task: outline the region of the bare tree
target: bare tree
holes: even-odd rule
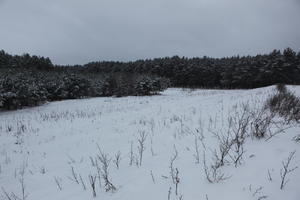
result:
[[[138,147],[139,161],[139,166],[143,165],[142,164],[143,154],[145,150],[145,143],[147,136],[147,134],[143,131],[141,132],[140,132],[138,140],[138,145],[139,143]]]
[[[97,157],[95,160],[95,164],[97,172],[97,176],[99,181],[99,186],[101,190],[101,169],[98,163]]]
[[[195,159],[196,164],[199,164],[200,162],[200,157],[199,148],[198,139],[195,135],[194,144],[195,142],[195,154],[193,155]]]
[[[176,173],[174,167],[174,163],[178,156],[178,152],[174,144],[174,153],[172,157],[171,156],[170,164],[170,168],[169,166],[170,170],[170,174],[172,179],[173,184],[176,184]]]
[[[263,138],[270,132],[270,127],[275,116],[273,113],[268,113],[267,110],[263,109],[255,112],[252,112],[252,121],[250,125],[251,125],[251,136],[253,136],[258,139]]]
[[[115,155],[115,157],[113,161],[115,164],[117,168],[118,170],[119,168],[119,167],[121,159],[121,153],[119,150]]]
[[[211,165],[210,167],[206,164],[206,160],[205,153],[204,151],[203,158],[203,165],[204,171],[206,178],[207,179],[209,183],[217,183],[221,181],[223,181],[230,178],[230,176],[226,176],[225,174],[221,172],[220,167],[219,165]]]
[[[72,176],[73,177],[68,177],[69,179],[77,183],[78,185],[79,183],[78,176],[74,169],[73,165],[71,168]]]
[[[55,182],[61,192],[62,188],[60,181],[58,177],[54,177]]]
[[[218,148],[219,149],[214,151],[215,167],[218,168],[224,165],[227,160],[226,159],[227,156],[229,156],[229,151],[230,151],[233,144],[233,141],[231,137],[230,132],[231,123],[230,121],[229,126],[227,133],[216,133],[212,132],[217,139],[219,144]]]
[[[241,164],[243,156],[245,151],[243,145],[239,146],[238,144],[234,143],[235,145],[233,147],[233,152],[234,152],[232,156],[230,156],[236,168],[239,164]]]
[[[103,153],[100,149],[100,155],[99,153],[98,158],[101,164],[102,165],[101,170],[102,177],[104,181],[104,185],[106,192],[110,191],[112,192],[116,191],[116,187],[114,186],[110,180],[109,175],[109,166],[111,159],[109,159],[107,154]]]
[[[133,142],[131,141],[130,153],[129,157],[130,161],[129,160],[129,164],[131,167],[134,161],[134,157],[133,148]]]
[[[178,168],[174,168],[174,163],[178,156],[178,152],[175,145],[174,146],[174,153],[171,158],[170,163],[170,167],[169,165],[170,170],[170,174],[172,179],[172,182],[175,186],[175,193],[177,197],[178,194],[178,188],[180,181],[179,175],[179,171]],[[171,191],[171,187],[170,186],[169,194],[170,196]]]
[[[296,151],[292,151],[286,161],[282,161],[282,167],[283,167],[280,171],[281,180],[280,189],[282,190],[285,186],[289,180],[286,180],[287,175],[289,174],[298,168],[297,166],[296,166],[292,168],[290,168],[290,164],[293,159],[295,155]]]
[[[243,146],[245,142],[249,129],[250,119],[250,115],[249,108],[248,104],[243,104],[241,110],[242,108],[241,114],[237,113],[231,118],[232,122],[232,126],[231,131],[233,135],[232,142],[232,148],[233,154],[229,157],[231,157],[235,165],[236,168],[238,164],[240,164],[244,153],[244,149]]]
[[[27,195],[25,189],[26,189],[24,177],[25,175],[25,171],[27,163],[26,165],[25,162],[22,166],[20,173],[19,171],[20,176],[19,181],[21,188],[21,196],[16,195],[14,192],[11,192],[11,194],[7,193],[3,187],[1,187],[2,190],[4,194],[7,199],[8,200],[26,200],[28,196],[28,193]]]
[[[92,190],[93,197],[96,197],[97,196],[96,191],[96,187],[95,183],[96,185],[96,180],[97,176],[95,175],[89,175],[89,182],[92,189]]]
[[[25,193],[25,184],[24,180],[25,170],[25,164],[24,164],[20,172],[20,176],[19,180],[21,187],[21,199],[24,200],[27,198],[28,194]]]
[[[84,190],[86,190],[86,186],[81,175],[79,175],[80,181],[82,186]]]

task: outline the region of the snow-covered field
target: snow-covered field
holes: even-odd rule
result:
[[[243,146],[244,152],[236,166],[233,161],[235,156],[233,149],[226,155],[224,165],[217,169],[217,179],[223,174],[225,179],[211,184],[207,179],[204,168],[204,153],[208,172],[212,173],[210,165],[214,163],[214,152],[219,150],[219,142],[213,133],[221,134],[227,133],[229,119],[236,119],[241,115],[243,105],[249,105],[250,111],[259,110],[268,96],[274,92],[274,86],[251,90],[194,90],[170,89],[157,96],[145,97],[99,98],[54,102],[38,107],[9,112],[0,112],[0,199],[22,199],[33,200],[73,200],[94,199],[117,200],[180,200],[206,200],[232,199],[241,200],[265,199],[276,200],[300,200],[300,169],[296,169],[287,175],[287,182],[284,188],[280,190],[282,161],[286,161],[292,151],[297,151],[290,164],[290,169],[300,165],[300,143],[293,140],[295,136],[300,134],[300,127],[295,125],[266,141],[266,138],[258,139],[248,135]],[[102,162],[105,155],[108,160],[108,179],[112,185],[105,185]],[[300,86],[288,88],[300,96]],[[95,180],[95,198],[93,195],[91,183]],[[271,130],[276,132],[276,126]],[[24,187],[24,194],[22,190],[22,182]],[[247,133],[251,131],[247,127]]]

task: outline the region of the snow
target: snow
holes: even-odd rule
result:
[[[25,169],[24,177],[25,193],[30,200],[100,199],[115,200],[168,199],[168,193],[171,186],[170,199],[180,199],[181,194],[184,200],[203,199],[239,199],[250,200],[262,198],[277,200],[287,199],[292,200],[300,200],[300,168],[288,175],[289,180],[283,190],[280,190],[280,170],[282,166],[281,162],[287,158],[291,152],[296,150],[296,155],[291,162],[291,167],[300,165],[300,144],[291,139],[300,133],[300,127],[296,125],[268,140],[262,139],[246,138],[245,151],[242,164],[236,167],[232,164],[227,164],[221,168],[222,172],[231,177],[218,183],[209,183],[206,178],[203,167],[203,154],[204,148],[199,141],[200,163],[196,163],[195,156],[195,136],[199,136],[199,131],[203,130],[203,142],[206,147],[206,157],[209,165],[214,149],[217,149],[217,142],[210,130],[220,131],[226,129],[228,115],[232,114],[240,108],[242,104],[248,103],[251,109],[259,109],[270,94],[274,93],[274,86],[250,90],[195,90],[172,88],[167,90],[160,95],[143,97],[105,98],[94,98],[78,100],[69,100],[49,103],[42,106],[20,110],[0,113],[0,189],[0,199],[6,199],[4,192],[22,197],[22,193],[20,181],[21,171]],[[114,192],[106,192],[102,183],[101,187],[96,182],[96,190],[97,196],[93,198],[88,176],[97,174],[96,168],[92,166],[90,156],[94,159],[99,155],[98,147],[112,158],[109,168],[109,176],[111,181],[118,189]],[[138,156],[138,140],[142,132],[146,133],[145,149],[141,166],[129,165],[131,144],[132,144],[134,156]],[[177,149],[178,155],[173,167],[178,169],[179,173],[178,195],[175,194],[175,187],[170,176],[170,160]],[[81,176],[87,188],[85,191],[82,185],[72,180],[72,167],[77,175]],[[120,168],[118,170],[113,161],[115,154],[121,152]],[[300,86],[289,86],[289,89],[300,95]],[[272,177],[272,181],[268,180],[268,169]],[[58,188],[55,179],[60,183],[62,190]]]

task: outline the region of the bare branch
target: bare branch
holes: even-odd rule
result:
[[[283,167],[280,171],[281,180],[280,189],[282,190],[285,186],[289,180],[286,180],[287,175],[297,169],[298,167],[296,166],[292,168],[290,168],[290,164],[293,159],[295,155],[296,151],[292,151],[286,161],[282,161],[282,167]]]

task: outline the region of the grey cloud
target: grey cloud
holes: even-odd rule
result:
[[[206,55],[216,57],[229,56],[238,54],[242,55],[268,52],[275,48],[282,49],[289,46],[298,51],[300,50],[300,5],[299,0],[174,0],[84,0],[28,0],[24,1],[16,0],[0,0],[0,48],[14,54],[21,54],[25,52],[50,57],[55,64],[80,64],[97,60],[121,60],[125,61],[139,59],[177,55],[190,57]]]

